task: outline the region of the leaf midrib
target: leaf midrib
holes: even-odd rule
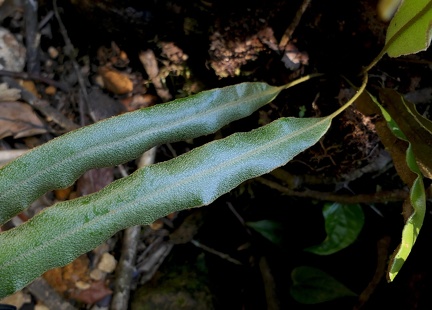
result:
[[[209,172],[223,169],[225,167],[232,165],[241,160],[259,153],[268,148],[279,144],[283,144],[287,139],[292,139],[303,134],[307,131],[310,131],[329,120],[329,117],[323,117],[323,118],[310,127],[304,128],[299,131],[295,131],[293,135],[286,136],[279,138],[276,140],[270,140],[270,143],[262,144],[257,148],[255,148],[239,156],[232,160],[222,162],[221,164],[206,169],[197,175],[189,176],[180,181],[176,181],[177,186],[180,185],[184,185],[193,181],[193,180],[201,177]],[[58,235],[55,238],[43,243],[37,247],[32,248],[31,250],[19,255],[15,256],[15,259],[10,260],[7,262],[0,265],[0,270],[5,269],[9,266],[17,264],[25,258],[30,257],[36,252],[40,252],[47,248],[52,244],[65,239],[69,236],[78,234],[91,224],[94,226],[99,222],[105,219],[107,215],[103,215],[97,216],[92,219],[83,225],[73,228]],[[142,201],[140,196],[123,206],[110,211],[108,214],[112,215],[125,210],[129,209],[129,207],[137,203],[137,201]],[[170,184],[159,188],[146,196],[150,201],[152,197],[158,196],[162,193],[167,192],[172,186]],[[123,190],[121,187],[117,190]]]
[[[100,150],[109,147],[114,148],[127,142],[133,139],[138,139],[143,136],[153,134],[161,130],[151,129],[141,133],[140,132],[133,135],[128,135],[120,141],[116,141],[102,144],[98,144],[98,146],[91,148],[79,153],[75,153],[74,155],[61,160],[45,169],[38,172],[31,177],[19,182],[10,190],[0,194],[0,200],[2,200],[6,197],[12,196],[24,186],[39,178],[44,175],[49,175],[52,171],[56,171],[59,167],[66,166],[77,158],[96,153]],[[226,109],[226,107],[231,105],[234,106],[240,104],[245,101],[244,96],[234,101],[231,101],[223,105],[219,105],[214,109],[206,110],[189,117],[184,117],[173,123],[170,123],[170,126],[164,128],[164,132],[168,129],[177,127],[186,120],[192,121],[215,113],[218,111]],[[278,93],[273,89],[269,89],[257,95],[247,97],[249,101],[266,95],[272,92]]]

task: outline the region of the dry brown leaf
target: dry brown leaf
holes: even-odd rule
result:
[[[77,191],[80,196],[84,196],[98,191],[103,188],[114,180],[113,169],[112,167],[105,167],[107,168],[92,169],[83,174],[77,181]]]
[[[93,304],[99,301],[105,297],[113,293],[112,292],[105,284],[104,281],[95,281],[97,282],[92,282],[90,288],[83,290],[74,291],[71,295],[71,298],[76,299],[74,300],[80,301],[87,304]]]
[[[197,233],[199,229],[203,224],[203,211],[198,209],[193,211],[189,214],[178,228],[170,234],[170,242],[177,244],[185,244],[189,242],[194,238]]]
[[[21,95],[20,96],[21,91],[18,89],[12,88],[8,88],[8,85],[5,83],[1,83],[0,86],[0,102],[11,101],[16,101],[20,99]]]
[[[12,33],[8,30],[6,28],[0,27],[0,69],[18,72],[22,72],[24,68],[26,59],[26,50],[22,43],[18,41]]]
[[[97,121],[117,115],[124,113],[126,110],[125,106],[119,101],[114,99],[108,95],[104,93],[98,88],[93,88],[88,95],[89,103],[88,101],[89,110],[90,114],[95,121]]]
[[[132,97],[124,98],[126,99],[121,100],[122,104],[126,107],[127,111],[134,111],[138,109],[145,108],[157,104],[159,100],[157,96],[150,94],[145,94],[141,95],[139,94]]]
[[[44,128],[44,124],[34,112],[32,108],[28,105],[20,102],[0,102],[0,139],[9,136],[13,136],[14,138],[18,138],[36,135],[45,133],[48,131]]]

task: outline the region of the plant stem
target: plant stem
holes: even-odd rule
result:
[[[281,87],[284,89],[287,89],[291,87],[295,86],[306,81],[316,77],[322,76],[325,74],[321,73],[312,73],[314,74],[310,74],[303,77],[295,80]]]
[[[368,75],[364,73],[363,78],[362,84],[360,87],[357,91],[355,95],[346,103],[341,107],[330,115],[329,117],[333,118],[335,117],[342,112],[356,101],[358,97],[362,94],[365,89],[367,85],[368,79]]]

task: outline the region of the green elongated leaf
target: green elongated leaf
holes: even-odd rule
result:
[[[203,92],[193,96],[114,117],[74,131],[52,140],[32,150],[0,169],[0,225],[23,210],[33,201],[47,191],[70,186],[82,174],[88,169],[117,165],[138,157],[145,151],[156,145],[193,138],[212,133],[228,123],[247,116],[273,99],[285,87],[274,87],[264,83],[243,83],[235,85]]]
[[[429,0],[404,0],[388,26],[386,37],[386,43],[385,50],[390,57],[397,57],[404,55],[411,54],[426,50],[430,46],[431,38],[432,2]]]
[[[383,88],[385,89],[380,89],[380,101],[384,104],[386,109],[403,134],[400,138],[410,142],[418,165],[424,175],[429,178],[432,178],[432,157],[429,155],[432,154],[432,122],[420,115],[417,111],[414,104],[404,99],[403,96],[393,89]]]
[[[269,220],[260,220],[262,221],[250,222],[246,222],[245,224],[253,229],[259,233],[264,237],[273,243],[279,245],[281,245],[282,241],[283,227],[281,223],[275,221]]]
[[[79,255],[92,249],[118,231],[130,226],[150,224],[155,220],[175,211],[208,204],[246,180],[263,174],[285,164],[295,156],[317,142],[329,128],[333,115],[322,118],[282,118],[267,125],[247,133],[236,133],[226,138],[209,143],[190,152],[169,161],[141,168],[128,177],[112,183],[99,192],[73,200],[59,203],[41,212],[29,221],[13,229],[0,234],[0,242],[2,249],[0,253],[0,298],[21,288],[49,269],[66,264]]]
[[[402,267],[409,255],[414,245],[424,221],[426,209],[426,197],[422,174],[418,166],[410,144],[407,150],[407,163],[410,169],[419,176],[415,180],[410,189],[410,203],[414,211],[405,223],[402,233],[402,240],[400,245],[393,256],[390,262],[390,266],[388,276],[389,281],[393,281]]]
[[[323,209],[323,213],[325,220],[325,227],[327,235],[326,239],[321,244],[307,248],[304,250],[320,255],[329,255],[337,252],[347,247],[355,241],[361,231],[364,224],[364,214],[361,206],[357,204],[353,205],[349,205],[337,203],[327,203]]]
[[[290,290],[291,296],[297,301],[304,304],[315,304],[333,300],[343,297],[356,296],[357,295],[334,278],[321,270],[316,268],[306,266],[302,266],[294,269],[291,276],[292,278],[293,284]]]
[[[402,267],[413,247],[419,234],[421,228],[423,224],[426,210],[426,196],[422,173],[418,165],[410,142],[404,133],[387,110],[380,104],[376,98],[371,95],[370,96],[380,109],[387,122],[390,129],[396,137],[409,143],[406,152],[406,159],[407,165],[417,176],[410,188],[409,202],[413,209],[412,213],[407,219],[402,232],[402,241],[398,248],[395,252],[389,264],[388,279],[389,281],[393,281]],[[394,102],[391,104],[399,104],[399,102]]]

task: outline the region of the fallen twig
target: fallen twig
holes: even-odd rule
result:
[[[14,71],[0,70],[0,76],[4,76],[9,77],[25,80],[32,80],[42,82],[46,84],[51,85],[65,92],[70,92],[71,88],[65,84],[61,82],[55,81],[46,77],[44,77],[37,73],[15,72]]]
[[[121,254],[116,271],[116,279],[114,285],[114,291],[110,309],[113,310],[127,310],[128,308],[133,273],[135,269],[136,253],[141,231],[141,226],[128,227],[124,232],[124,236],[122,242],[122,247]],[[138,167],[143,167],[154,163],[156,152],[156,146],[143,154],[139,160]],[[125,171],[121,169],[122,176],[128,175]]]
[[[72,63],[80,88],[80,92],[83,100],[79,100],[80,122],[81,126],[85,126],[84,110],[88,110],[88,95],[85,81],[82,74],[79,66],[76,60],[75,53],[75,49],[68,35],[64,24],[63,23],[59,13],[56,0],[53,0],[53,10],[59,25],[59,29],[65,43],[65,50],[64,48],[65,53],[70,59]],[[91,114],[90,113],[90,117],[93,118]],[[95,122],[97,120],[91,119]]]
[[[139,58],[143,65],[146,72],[154,86],[158,95],[162,100],[164,102],[170,101],[172,97],[167,87],[161,80],[159,76],[159,69],[157,63],[156,58],[152,50],[147,50],[140,53]]]
[[[276,285],[274,277],[271,272],[270,267],[267,260],[265,256],[262,256],[259,261],[259,266],[264,285],[265,294],[266,298],[267,306],[267,310],[280,310],[280,302],[277,296],[276,289]]]
[[[38,30],[38,1],[34,0],[25,0],[24,3],[24,12],[25,28],[26,50],[27,72],[37,74],[40,70],[39,55],[38,57],[39,42],[40,40],[37,32]]]
[[[297,12],[294,18],[289,26],[285,31],[280,41],[279,46],[280,51],[285,51],[286,47],[290,41],[292,36],[292,35],[297,27],[301,19],[301,18],[309,5],[311,1],[312,0],[303,0],[303,2]]]
[[[281,192],[290,196],[300,197],[305,198],[310,198],[320,200],[351,204],[360,203],[384,203],[388,202],[401,201],[405,200],[408,196],[409,192],[402,190],[397,189],[392,191],[386,191],[369,194],[347,195],[341,195],[329,192],[324,192],[309,190],[299,191],[293,190],[287,187],[281,185],[275,182],[262,177],[255,178],[255,180],[267,186],[277,190]]]
[[[122,242],[121,256],[116,271],[116,277],[114,285],[114,291],[110,307],[113,310],[127,310],[128,306],[132,280],[135,267],[136,252],[141,230],[141,226],[134,226],[126,229],[124,232],[124,236]]]
[[[154,275],[167,256],[169,255],[174,244],[168,241],[163,240],[165,236],[161,236],[154,240],[142,255],[144,258],[142,263],[137,266],[137,269],[141,274],[140,284],[142,285],[149,281]]]
[[[193,239],[190,242],[197,247],[198,247],[210,253],[218,256],[221,258],[237,265],[243,265],[241,262],[233,258],[227,254],[225,253],[223,253],[198,242],[198,241]]]

